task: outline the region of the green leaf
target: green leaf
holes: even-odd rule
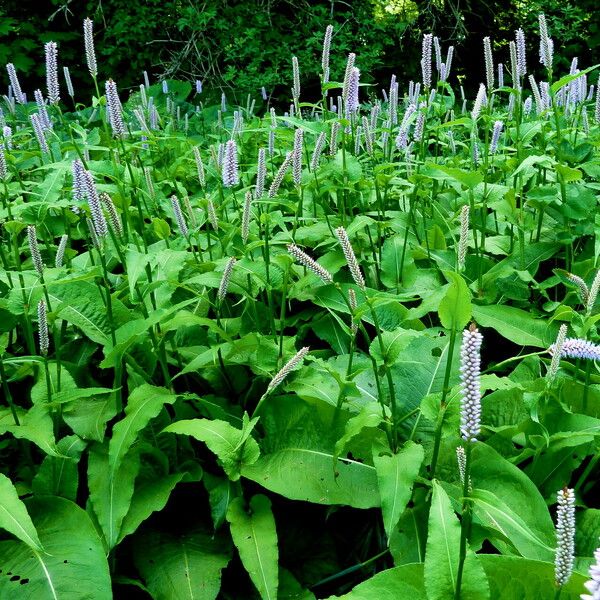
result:
[[[217,535],[187,529],[183,535],[177,535],[166,532],[149,531],[135,538],[133,558],[136,566],[143,578],[153,598],[160,600],[214,600],[220,591],[221,572],[228,564],[231,553],[228,541]]]
[[[588,508],[577,513],[577,522],[575,546],[579,556],[589,557],[593,557],[595,549],[599,546],[598,541],[600,537],[600,509]]]
[[[27,412],[19,415],[20,425],[15,425],[11,414],[7,419],[2,419],[0,423],[0,433],[10,432],[15,438],[28,440],[37,445],[42,451],[51,456],[61,456],[56,448],[54,433],[54,427],[52,418],[49,413],[49,409],[47,404],[36,404],[30,408]]]
[[[80,390],[80,397],[64,405],[62,415],[64,420],[74,433],[83,439],[102,442],[104,438],[107,422],[117,414],[115,393],[107,388],[92,388],[92,393],[87,389]]]
[[[59,200],[66,176],[71,167],[69,161],[62,161],[51,165],[46,176],[36,187],[33,193],[38,196],[37,200],[49,207],[55,204]]]
[[[438,482],[433,480],[433,494],[429,518],[428,535],[424,571],[428,600],[448,600],[455,597],[459,559],[459,551],[461,532],[461,526],[451,506],[449,497]],[[464,565],[461,589],[461,600],[482,600],[490,598],[490,592],[484,572],[475,555],[472,551],[468,551]]]
[[[187,435],[205,443],[212,452],[217,455],[220,464],[230,478],[235,481],[240,478],[240,470],[246,465],[251,465],[258,459],[260,452],[257,442],[250,435],[251,431],[258,419],[247,422],[243,430],[238,430],[227,422],[216,419],[193,419],[191,420],[181,420],[170,425],[162,431],[166,432]]]
[[[427,163],[425,167],[427,175],[440,179],[458,183],[470,189],[474,188],[483,181],[483,176],[480,172],[474,171],[468,171],[437,164]]]
[[[369,349],[370,355],[378,361],[385,362],[386,365],[391,366],[396,362],[401,352],[411,343],[414,338],[418,336],[418,332],[408,329],[399,328],[393,331],[385,331],[381,333],[381,337],[383,344],[383,355],[378,339],[374,339]]]
[[[90,501],[98,522],[103,533],[106,545],[109,551],[117,544],[122,523],[130,508],[134,492],[134,483],[140,469],[140,461],[138,453],[134,451],[130,452],[122,461],[118,469],[114,470],[110,468],[107,446],[96,445],[91,450],[88,456],[88,484],[90,495]]]
[[[166,505],[170,495],[174,488],[184,477],[184,473],[174,473],[176,474],[167,475],[155,480],[150,480],[143,483],[135,489],[128,512],[123,519],[120,530],[118,541],[119,544],[127,535],[134,533],[141,524],[153,513],[162,510]]]
[[[49,456],[45,457],[32,483],[33,490],[36,495],[54,495],[63,497],[73,501],[76,501],[79,478],[78,463],[82,453],[86,446],[85,442],[75,435],[63,438],[57,445],[59,451],[63,456]]]
[[[558,330],[558,326],[536,318],[530,313],[515,307],[504,305],[490,305],[483,306],[473,305],[473,317],[477,323],[485,327],[491,327],[507,339],[519,345],[541,348],[547,348],[555,341]]]
[[[341,504],[361,508],[372,508],[380,505],[375,468],[355,460],[340,457],[332,469],[334,453],[304,448],[287,448],[262,456],[254,464],[242,466],[242,476],[255,481],[267,489],[280,494],[290,499],[329,505]]]
[[[278,585],[278,556],[277,535],[274,517],[272,513],[270,500],[265,495],[254,495],[250,502],[249,512],[246,512],[243,498],[237,498],[230,504],[227,514],[227,519],[230,524],[231,535],[236,546],[243,564],[263,600],[276,600]]]
[[[513,465],[486,444],[479,442],[473,447],[471,471],[473,486],[474,516],[483,524],[499,533],[501,540],[509,540],[518,552],[526,558],[553,561],[555,540],[554,527],[545,501],[532,481],[518,468]]]
[[[33,549],[38,551],[42,551],[42,545],[35,527],[25,505],[19,498],[16,488],[8,477],[0,473],[0,528],[4,529],[12,534]]]
[[[397,454],[386,454],[377,445],[373,449],[373,461],[376,469],[380,496],[384,527],[389,540],[412,495],[412,488],[424,458],[424,451],[422,446],[408,440]]]
[[[330,596],[328,600],[410,600],[428,600],[423,581],[423,564],[409,564],[383,571],[358,585],[350,592],[341,596]]]
[[[158,415],[165,404],[172,404],[178,397],[166,389],[145,384],[134,389],[129,398],[125,410],[125,417],[115,424],[112,437],[109,444],[109,462],[111,470],[117,471],[123,458],[134,443],[138,433],[154,418]]]
[[[459,330],[464,328],[470,320],[472,311],[471,302],[471,295],[464,279],[457,273],[450,271],[445,271],[444,274],[450,284],[446,292],[439,305],[438,312],[443,328]]]
[[[554,597],[556,592],[555,577],[555,565],[551,562],[543,562],[519,557],[499,555],[478,555],[479,560],[488,578],[490,584],[491,598],[495,600],[547,600]],[[560,600],[580,600],[580,596],[585,590],[583,585],[587,578],[575,571],[569,580],[561,589]]]
[[[0,578],[0,598],[30,600],[64,600],[72,598],[103,600],[111,600],[113,596],[107,560],[101,541],[87,513],[74,503],[64,498],[48,496],[26,500],[26,504],[45,551],[40,552],[19,541],[0,541],[0,567],[3,573],[13,573],[12,578],[4,575]]]
[[[204,473],[203,478],[203,482],[209,494],[209,501],[211,509],[211,515],[215,531],[224,523],[229,505],[236,495],[236,491],[232,482],[228,478],[215,476],[208,473]]]
[[[348,420],[345,425],[344,435],[335,443],[335,461],[342,454],[350,441],[357,436],[366,428],[376,428],[382,421],[382,410],[380,404],[374,402],[370,402],[363,407],[359,413]]]
[[[383,244],[381,262],[381,281],[386,287],[398,290],[401,283],[407,284],[405,280],[416,272],[414,261],[408,250],[404,251],[404,235],[395,235],[385,240]],[[404,254],[404,262],[402,263],[403,252]]]
[[[49,285],[49,291],[55,313],[67,322],[76,326],[91,340],[102,345],[110,343],[110,326],[105,306],[101,295],[97,287],[90,282],[82,281],[71,281],[66,283]]]

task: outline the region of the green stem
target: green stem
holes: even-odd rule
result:
[[[471,505],[469,501],[470,487],[471,452],[472,448],[472,444],[467,441],[465,449],[466,460],[465,465],[465,469],[463,485],[463,496],[461,526],[461,533],[459,553],[459,561],[457,575],[455,594],[455,600],[460,600],[461,596],[461,590],[463,573],[467,547],[467,542],[471,526]]]

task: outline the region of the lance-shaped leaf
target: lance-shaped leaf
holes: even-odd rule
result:
[[[35,527],[29,515],[25,504],[20,500],[16,489],[10,479],[4,475],[0,473],[0,527],[11,533],[30,547],[38,551],[42,551],[42,546]]]
[[[237,498],[230,504],[227,514],[227,519],[230,524],[231,534],[240,556],[242,562],[263,600],[276,600],[278,585],[278,552],[276,528],[269,499],[263,495],[255,495],[250,502],[250,511],[246,513],[243,498]]]
[[[461,533],[461,526],[453,510],[448,496],[438,482],[433,480],[433,494],[429,518],[428,533],[425,562],[425,582],[428,600],[447,600],[455,597],[459,560],[459,552]],[[490,596],[489,587],[485,574],[474,553],[468,549],[464,566],[461,589],[461,600],[488,600]]]
[[[412,488],[424,457],[424,451],[422,446],[408,441],[397,454],[386,454],[383,448],[375,446],[373,450],[373,461],[376,469],[385,531],[389,539],[412,495]]]
[[[141,535],[135,537],[133,557],[136,566],[143,578],[152,598],[174,600],[214,600],[220,591],[221,572],[227,565],[231,556],[231,542],[220,536],[197,530],[186,530],[184,534],[178,535],[167,532],[150,530]]]
[[[109,448],[109,460],[112,471],[116,471],[119,467],[122,460],[135,440],[138,434],[151,420],[157,416],[165,404],[172,404],[178,397],[166,389],[144,384],[133,391],[129,397],[125,410],[125,417],[114,426]]]

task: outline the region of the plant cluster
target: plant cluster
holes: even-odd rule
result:
[[[488,37],[482,41],[485,75],[474,100],[451,82],[454,50],[429,33],[422,40],[421,77],[403,91],[394,76],[382,97],[366,102],[359,55],[350,53],[343,71],[333,67],[334,28],[326,28],[320,60],[321,101],[303,102],[303,61],[290,56],[291,104],[282,115],[264,99],[237,105],[224,93],[217,105],[205,102],[202,81],[145,80],[125,102],[114,80],[101,81],[91,19],[83,24],[84,57],[95,92],[91,105],[82,104],[55,42],[45,43],[46,92],[24,90],[14,64],[5,65],[11,83],[0,113],[0,375],[1,381],[0,598],[264,598],[349,598],[477,599],[599,598],[600,510],[597,506],[600,417],[599,339],[600,219],[596,216],[600,169],[600,94],[594,69],[572,60],[569,73],[556,75],[553,41],[544,15],[539,15],[539,55],[527,56],[524,30],[518,30],[501,64]],[[530,68],[540,60],[545,77],[536,79]]]

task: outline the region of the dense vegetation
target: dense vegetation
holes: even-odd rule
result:
[[[46,43],[46,92],[24,93],[13,63],[6,65],[12,88],[2,103],[0,159],[0,376],[2,381],[0,507],[0,598],[327,598],[497,599],[580,598],[599,540],[600,375],[597,369],[600,223],[597,213],[600,166],[600,98],[595,67],[572,62],[562,73],[543,16],[533,55],[521,29],[498,65],[488,39],[481,45],[486,68],[476,98],[464,99],[452,73],[452,53],[430,34],[423,36],[420,80],[402,89],[394,77],[383,95],[362,84],[362,54],[329,60],[329,28],[321,60],[321,101],[303,101],[304,65],[291,58],[292,100],[286,114],[249,96],[240,106],[225,94],[214,104],[200,82],[144,81],[126,102],[94,52],[91,21],[85,21],[86,62],[95,92],[91,101],[58,76],[57,46]]]

